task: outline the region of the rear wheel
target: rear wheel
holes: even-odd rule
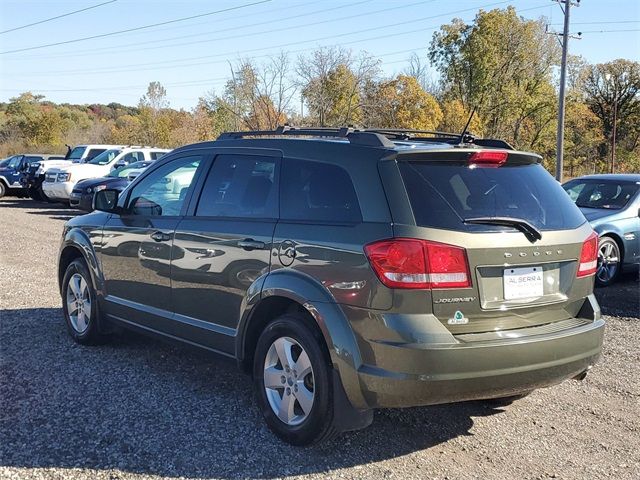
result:
[[[604,236],[599,239],[598,264],[596,275],[596,282],[598,286],[608,286],[614,283],[619,273],[622,260],[620,248],[617,243],[612,237]]]
[[[331,378],[331,369],[328,358],[321,345],[322,339],[320,335],[306,324],[307,320],[303,315],[286,314],[271,322],[262,333],[258,341],[254,358],[253,374],[257,400],[267,424],[272,431],[284,441],[294,445],[307,445],[328,439],[336,433],[333,423],[333,396]]]

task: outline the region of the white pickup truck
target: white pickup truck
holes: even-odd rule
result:
[[[103,177],[118,165],[124,165],[138,161],[150,161],[158,158],[171,150],[149,147],[115,147],[106,151],[85,163],[74,163],[47,170],[42,188],[45,195],[52,200],[67,203],[75,184],[79,181],[94,178]]]

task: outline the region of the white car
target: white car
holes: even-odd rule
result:
[[[55,201],[68,202],[74,186],[77,182],[92,178],[104,177],[119,165],[132,163],[138,161],[152,161],[166,153],[170,150],[151,147],[118,147],[105,151],[86,163],[75,163],[58,168],[49,169],[45,175],[45,180],[42,186],[43,191],[47,197]]]
[[[65,159],[52,160],[40,164],[39,167],[35,173],[35,177],[37,178],[45,175],[47,171],[53,168],[61,168],[69,165],[89,162],[99,155],[108,150],[124,148],[124,145],[92,144],[87,144],[85,145],[79,145],[70,150]]]

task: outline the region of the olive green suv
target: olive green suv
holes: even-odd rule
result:
[[[582,379],[601,353],[604,323],[592,292],[597,264],[597,236],[559,184],[541,167],[539,155],[516,151],[503,141],[448,134],[389,130],[305,129],[282,127],[274,131],[222,134],[216,141],[184,146],[159,159],[122,192],[106,189],[95,194],[95,212],[66,222],[59,257],[59,280],[65,318],[72,338],[84,345],[103,341],[117,325],[181,341],[235,359],[242,370],[253,375],[257,402],[271,431],[289,443],[303,445],[325,440],[337,432],[365,427],[371,422],[373,409],[425,405],[479,399],[508,399],[573,378]]]

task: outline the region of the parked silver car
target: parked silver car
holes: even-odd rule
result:
[[[599,286],[606,286],[612,284],[623,270],[638,268],[640,261],[640,174],[605,174],[580,177],[566,182],[563,187],[585,216],[599,236],[599,260],[596,281]]]

